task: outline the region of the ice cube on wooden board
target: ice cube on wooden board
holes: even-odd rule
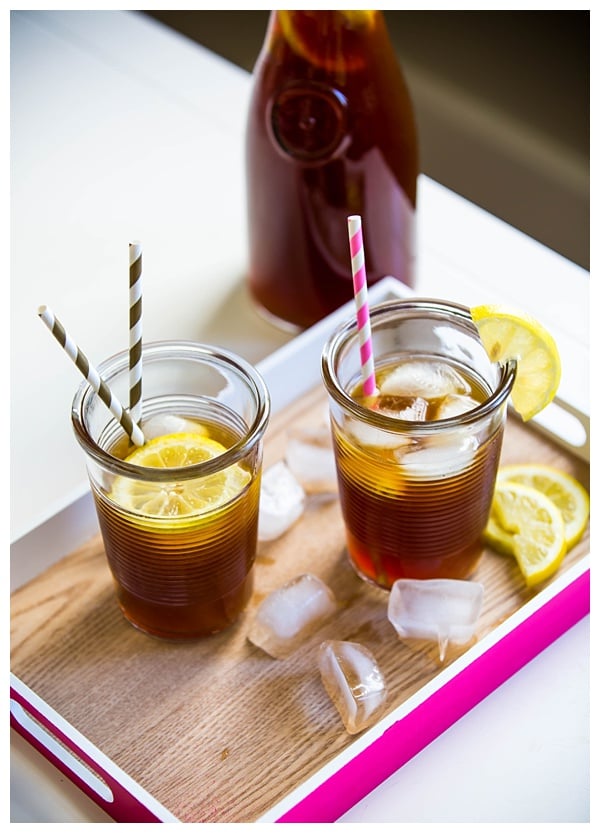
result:
[[[306,428],[294,430],[288,435],[285,458],[289,469],[307,493],[331,493],[337,491],[337,480],[334,455],[330,428],[328,424],[312,428]]]
[[[305,492],[284,461],[278,461],[263,472],[261,483],[261,487],[259,507],[258,541],[273,541],[282,535],[297,521],[304,511],[306,498]]]
[[[388,618],[400,638],[412,638],[436,641],[439,647],[440,661],[444,660],[448,644],[452,643],[460,645],[468,642],[473,638],[483,602],[483,587],[480,583],[467,580],[449,579],[399,579],[392,585],[388,602]]]
[[[248,640],[275,658],[282,659],[290,655],[330,617],[337,611],[337,603],[332,591],[321,579],[309,572],[298,576],[273,591],[262,601],[257,609],[248,633]]]
[[[372,653],[367,647],[355,642],[335,640],[326,640],[321,644],[318,654],[318,664],[324,688],[335,706],[349,734],[356,734],[376,722],[384,709],[387,697],[387,689],[383,675]]]

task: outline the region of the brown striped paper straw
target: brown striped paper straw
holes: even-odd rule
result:
[[[47,306],[40,306],[38,310],[39,316],[74,363],[95,392],[110,411],[126,432],[134,444],[140,446],[144,445],[145,439],[141,429],[132,419],[130,414],[126,411],[85,355],[78,347],[57,318]]]
[[[142,250],[139,242],[129,243],[129,378],[130,390],[129,411],[133,420],[137,422],[141,422],[142,410]]]

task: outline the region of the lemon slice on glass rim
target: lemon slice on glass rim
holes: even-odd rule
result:
[[[511,394],[512,404],[524,421],[531,419],[550,403],[557,392],[561,376],[561,366],[560,357],[553,337],[535,318],[502,305],[491,304],[472,307],[470,311],[485,349],[492,362],[505,363],[511,360],[517,360],[517,371]]]
[[[250,473],[238,464],[234,464],[223,470],[193,479],[168,482],[144,481],[126,477],[117,477],[109,497],[117,504],[125,509],[147,517],[158,518],[183,518],[216,510],[237,496],[251,479]],[[176,433],[157,437],[131,452],[126,458],[126,462],[150,468],[172,468],[198,464],[218,456],[227,450],[223,445],[201,433]]]
[[[505,547],[505,552],[510,552],[515,558],[528,587],[535,586],[552,576],[559,568],[567,551],[564,520],[561,511],[547,495],[530,486],[508,480],[500,480],[496,485],[490,518],[485,535],[491,541],[494,536],[499,536],[500,545]]]

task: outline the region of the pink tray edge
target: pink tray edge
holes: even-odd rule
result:
[[[335,821],[394,772],[399,769],[458,720],[590,612],[590,572],[587,568],[522,621],[517,624],[414,708],[390,726],[368,746],[277,817],[274,821],[286,823],[326,823]],[[15,676],[11,675],[15,682],[11,687],[11,699],[17,703],[55,739],[74,754],[102,781],[110,787],[113,797],[107,801],[85,783],[70,767],[16,717],[11,704],[11,726],[117,822],[177,821],[172,815],[63,719],[48,705]]]
[[[277,818],[277,822],[332,823],[434,740],[470,710],[590,612],[590,572],[589,568],[543,605],[432,694],[412,711],[397,721],[369,746]]]

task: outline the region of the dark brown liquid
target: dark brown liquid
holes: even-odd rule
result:
[[[168,639],[187,639],[217,633],[232,624],[249,601],[253,587],[253,567],[256,550],[258,514],[259,478],[255,476],[244,489],[227,504],[203,516],[161,519],[145,519],[117,506],[94,488],[94,496],[107,557],[115,581],[117,597],[124,614],[131,623],[145,632]],[[214,426],[213,437],[226,446],[234,443],[233,433],[221,426]],[[117,456],[125,456],[127,449],[120,447]]]
[[[348,549],[351,560],[360,575],[387,589],[399,578],[466,578],[473,572],[482,553],[481,535],[488,519],[502,442],[502,427],[496,429],[460,467],[444,447],[440,447],[441,463],[435,475],[420,474],[402,464],[403,452],[361,443],[334,424],[334,439],[341,505],[346,528]],[[487,395],[473,378],[465,377],[473,398],[483,402]],[[406,407],[408,399],[397,397],[398,408]],[[449,462],[448,472],[443,472],[444,454]],[[457,456],[461,452],[457,441]]]
[[[356,12],[373,17],[371,26],[346,18],[343,12],[288,11],[274,13],[265,49],[257,63],[247,131],[248,214],[250,254],[249,286],[256,301],[276,318],[306,328],[354,297],[346,218],[353,213],[362,216],[367,278],[370,284],[390,274],[412,286],[414,218],[417,170],[417,144],[412,105],[380,12]]]

